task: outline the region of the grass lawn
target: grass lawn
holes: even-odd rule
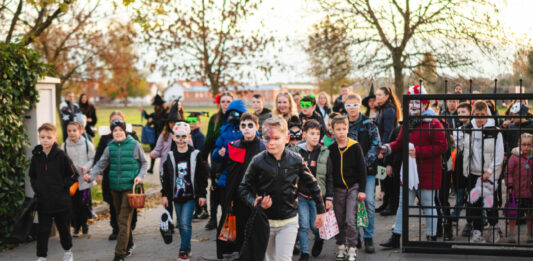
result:
[[[109,123],[109,116],[113,111],[118,110],[122,111],[126,118],[126,123],[137,124],[146,124],[146,120],[141,118],[141,114],[137,107],[101,107],[96,109],[97,116],[98,120],[96,126],[97,130],[101,126],[107,126]],[[101,186],[100,184],[91,189],[93,205],[99,205],[103,200]],[[188,106],[186,111],[208,111],[211,116],[216,112],[216,107],[194,107]],[[56,121],[58,124],[58,142],[61,146],[63,142],[62,137],[62,131],[60,124],[59,113],[56,117]],[[201,131],[205,134],[208,126],[209,118],[205,117],[201,117]],[[100,137],[97,132],[92,143],[97,147]],[[147,113],[153,112],[153,106],[146,106],[145,109]],[[139,126],[134,128],[140,138],[142,130]],[[149,145],[143,145],[146,151],[149,151]],[[145,190],[147,188],[145,184]]]
[[[96,111],[98,120],[96,126],[97,130],[101,126],[109,126],[109,116],[113,111],[118,110],[122,111],[126,118],[126,122],[132,124],[146,124],[146,120],[141,118],[141,114],[137,107],[101,107],[96,109]],[[211,115],[217,112],[215,106],[208,107],[204,106],[200,107],[187,106],[185,111],[207,111]],[[56,117],[56,121],[58,126],[58,143],[61,144],[63,143],[62,136],[62,130],[60,127],[60,120],[59,113]],[[201,129],[204,134],[206,134],[209,118],[205,117],[201,117]],[[153,106],[145,106],[144,108],[148,114],[153,112]],[[140,127],[134,127],[134,129],[140,138],[142,131]],[[97,134],[92,142],[97,145],[99,141],[100,137],[97,132]],[[149,148],[147,145],[145,148]]]

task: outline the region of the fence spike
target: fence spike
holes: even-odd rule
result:
[[[470,94],[472,94],[473,81],[471,78],[469,81]]]

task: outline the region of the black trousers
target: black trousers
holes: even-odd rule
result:
[[[492,208],[484,208],[483,197],[480,197],[480,199],[472,204],[467,201],[467,205],[468,207],[466,212],[468,216],[472,217],[473,223],[473,229],[476,230],[483,231],[484,224],[483,219],[483,210],[486,210],[487,214],[488,223],[494,226],[498,223],[498,210],[496,209],[498,205],[497,198],[497,193],[495,189],[494,194],[494,203]],[[467,194],[469,194],[471,190],[475,187],[477,180],[480,177],[475,175],[469,174],[467,182]]]
[[[83,227],[85,231],[87,227],[87,221],[90,215],[91,203],[91,189],[81,190],[77,190],[75,195],[72,198],[72,202],[73,206],[72,211],[72,226],[77,230]]]
[[[218,186],[214,186],[214,190],[211,190],[210,193],[210,213],[212,219],[213,217],[216,221],[218,206],[222,204],[222,198],[224,194],[224,188]]]
[[[38,210],[38,219],[39,223],[38,227],[37,248],[37,257],[47,257],[48,245],[48,241],[51,233],[52,221],[54,220],[59,233],[61,246],[65,250],[70,250],[72,246],[72,238],[70,232],[70,221],[69,219],[70,215],[69,211],[57,213],[43,213]]]
[[[442,176],[441,187],[438,191],[435,197],[435,203],[437,208],[438,218],[438,222],[437,226],[439,229],[442,225],[451,224],[450,213],[449,195],[449,191],[451,186],[451,181],[452,171],[443,171]]]

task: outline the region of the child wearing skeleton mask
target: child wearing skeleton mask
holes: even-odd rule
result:
[[[181,243],[178,256],[178,260],[189,260],[191,253],[191,241],[192,227],[191,222],[193,213],[195,206],[197,200],[200,207],[206,205],[207,183],[208,172],[199,155],[199,151],[188,144],[190,137],[190,128],[189,124],[182,122],[177,122],[173,128],[174,137],[173,138],[177,146],[169,152],[163,167],[162,187],[161,194],[162,192],[161,204],[166,207],[170,204],[174,204],[174,207],[178,221],[180,233]]]

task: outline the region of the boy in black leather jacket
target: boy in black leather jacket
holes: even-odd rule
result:
[[[325,209],[316,178],[313,177],[300,155],[285,148],[285,144],[289,141],[287,122],[282,117],[273,117],[265,121],[263,125],[263,139],[267,150],[255,155],[247,169],[239,190],[243,200],[252,208],[262,199],[261,206],[264,210],[269,220],[270,230],[270,236],[266,253],[266,260],[291,260],[292,253],[298,230],[298,207],[297,200],[298,184],[309,188],[317,207],[317,215],[315,223],[316,228],[323,226]]]

